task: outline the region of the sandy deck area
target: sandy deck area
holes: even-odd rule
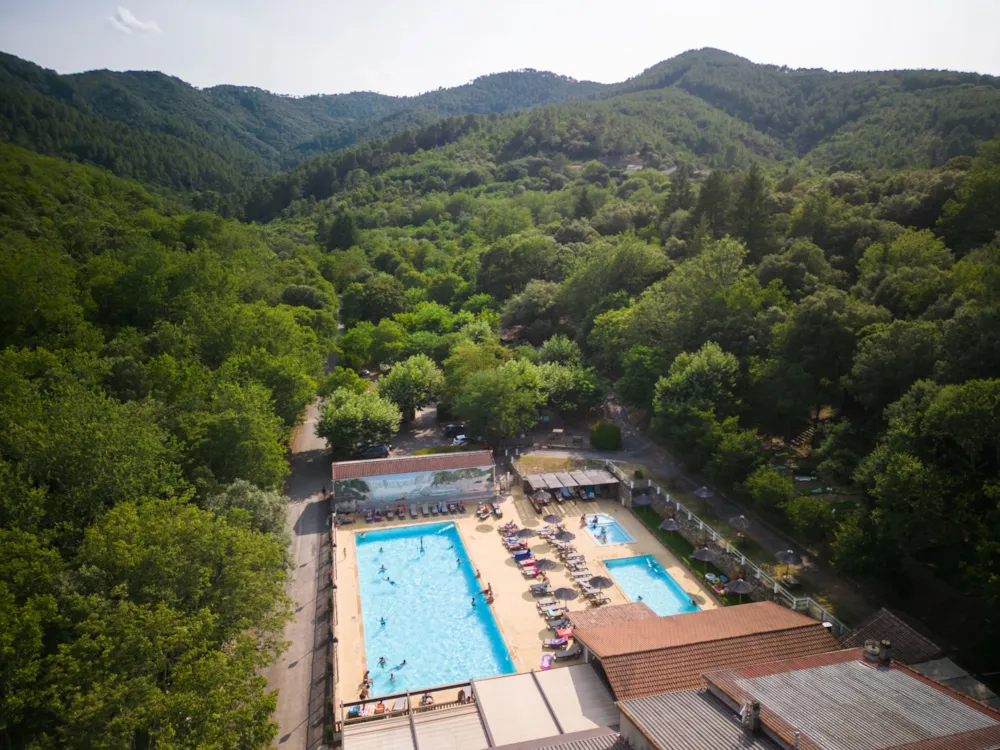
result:
[[[504,518],[481,521],[473,514],[475,503],[467,504],[467,514],[450,516],[446,520],[455,522],[472,561],[480,572],[484,588],[491,583],[495,596],[493,610],[518,672],[527,672],[539,668],[543,651],[541,639],[554,636],[539,613],[528,586],[536,580],[524,578],[503,545],[496,527],[513,519],[520,526],[539,528],[547,525],[522,495],[502,503]],[[610,576],[602,560],[651,554],[704,610],[717,606],[702,582],[682,565],[631,512],[612,500],[583,501],[572,500],[559,505],[550,505],[548,511],[565,517],[564,526],[577,535],[573,543],[586,559],[592,574]],[[366,529],[411,525],[392,521],[368,524],[363,521],[340,528],[337,539],[338,677],[337,696],[344,701],[357,699],[362,676],[366,668],[360,609],[356,557],[355,534]],[[632,544],[600,546],[578,525],[582,514],[605,513],[614,517],[636,541]],[[535,556],[558,560],[552,547],[542,538],[528,539]],[[553,588],[575,586],[561,564],[560,569],[547,573]],[[631,601],[615,586],[605,591],[614,605]],[[579,599],[565,603],[570,611],[586,609],[590,606],[582,594]],[[441,523],[441,518],[422,518],[414,523]]]

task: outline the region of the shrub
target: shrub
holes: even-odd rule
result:
[[[600,450],[616,450],[620,448],[621,440],[621,431],[619,427],[611,423],[603,422],[599,422],[591,428],[590,436],[590,440],[593,447]]]

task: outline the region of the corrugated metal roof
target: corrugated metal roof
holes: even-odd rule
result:
[[[569,667],[536,672],[535,676],[564,734],[617,725],[619,721],[619,713],[611,693],[591,664],[581,664]]]
[[[497,748],[495,750],[632,750],[626,741],[616,732],[608,728],[579,732],[567,733],[526,743],[518,743]]]
[[[556,735],[560,732],[530,674],[518,674],[475,682],[480,708],[497,745],[511,744]]]
[[[568,613],[571,620],[576,628],[587,628],[615,624],[620,624],[642,619],[652,619],[658,616],[643,602],[638,602],[619,605],[610,605],[588,610],[574,611]]]
[[[443,471],[493,467],[492,454],[488,451],[471,451],[455,453],[438,454],[340,462],[332,463],[332,479],[337,480],[432,471]]]
[[[577,487],[579,483],[567,472],[560,472],[555,475],[563,486],[569,488]]]
[[[739,748],[743,750],[777,750],[777,746],[762,736],[749,735],[733,717],[733,711],[704,691],[683,691],[669,694],[652,696],[626,701],[619,704],[622,711],[647,737],[653,740],[659,750],[718,750],[726,748]]]
[[[377,720],[356,724],[345,724],[343,738],[344,750],[414,750],[412,735],[408,716]]]
[[[601,663],[618,701],[663,693],[698,688],[704,673],[721,669],[742,667],[778,659],[794,658],[825,652],[836,648],[836,641],[817,621],[811,626],[684,645],[676,647],[616,656],[601,659]]]
[[[591,484],[589,476],[583,471],[579,470],[575,470],[570,472],[569,472],[572,478],[581,486],[590,486]]]
[[[473,705],[445,710],[419,713],[414,716],[414,722],[417,738],[417,743],[421,750],[485,750],[489,745],[477,707]]]
[[[616,484],[620,481],[608,472],[603,470],[587,470],[586,473],[592,485],[603,485]]]
[[[892,612],[884,608],[876,612],[840,639],[841,648],[863,648],[868,639],[880,640],[886,639],[891,642],[892,659],[911,665],[934,659],[944,653],[940,647]]]
[[[817,621],[772,602],[760,602],[650,619],[641,619],[626,623],[576,629],[574,636],[601,658],[610,656],[649,651],[768,632],[809,627],[823,627]]]
[[[560,489],[562,485],[556,475],[552,473],[547,473],[542,475],[542,479],[545,481],[547,489]]]
[[[886,750],[904,747],[908,750],[985,750],[1000,747],[1000,714],[939,685],[904,666],[879,667],[863,660],[859,649],[850,649],[782,662],[770,663],[705,675],[711,689],[722,691],[737,703],[753,698],[760,701],[762,723],[788,742],[797,728],[802,734],[802,750]]]

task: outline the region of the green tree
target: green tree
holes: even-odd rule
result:
[[[546,400],[538,368],[530,363],[519,361],[511,361],[498,368],[483,370],[470,374],[466,379],[454,402],[454,412],[467,422],[471,433],[484,437],[491,446],[496,447],[503,440],[528,431],[537,422],[537,410]]]
[[[744,486],[754,504],[766,509],[772,509],[780,507],[784,503],[794,500],[796,496],[793,482],[791,478],[765,467],[758,467],[747,479]]]
[[[758,261],[770,252],[773,242],[772,214],[773,210],[771,202],[770,188],[758,164],[754,162],[749,171],[743,175],[739,183],[732,210],[731,221],[732,230],[746,245],[753,260]]]
[[[408,421],[414,418],[416,410],[439,398],[444,389],[444,377],[442,372],[430,358],[422,354],[417,354],[395,365],[388,374],[379,379],[378,386],[379,394],[398,406],[404,418]]]
[[[337,390],[342,389],[358,394],[363,394],[369,390],[369,381],[362,378],[353,370],[338,366],[323,380],[318,390],[319,395],[324,398],[328,397]]]
[[[565,365],[554,362],[549,362],[539,365],[538,370],[544,392],[546,392],[549,404],[558,411],[565,414],[579,414],[599,405],[604,401],[605,390],[600,380],[592,368],[585,368],[579,365]]]
[[[344,390],[334,392],[324,404],[316,428],[316,434],[325,439],[333,452],[341,456],[349,455],[357,445],[364,445],[385,443],[398,431],[402,418],[399,408],[393,403],[372,392],[358,394]]]
[[[679,210],[689,211],[694,204],[694,199],[689,167],[685,165],[680,165],[671,177],[668,195],[664,205],[663,216],[669,216]]]
[[[321,228],[324,246],[328,252],[348,249],[359,244],[359,233],[353,216],[345,211],[338,214],[336,218],[325,228]]]
[[[237,480],[224,489],[221,493],[208,497],[203,504],[205,508],[219,515],[224,515],[233,509],[249,514],[251,527],[257,531],[273,535],[286,547],[291,541],[287,521],[289,498],[281,493],[273,490],[263,490],[245,480]]]
[[[615,384],[616,393],[626,402],[634,406],[649,410],[652,405],[656,383],[667,369],[662,353],[652,347],[644,346],[633,346],[627,352],[623,360],[623,375]]]
[[[699,220],[704,219],[708,223],[714,238],[719,239],[728,231],[730,215],[732,208],[732,188],[730,178],[723,172],[715,169],[705,179],[700,188],[694,210],[694,214]]]
[[[581,364],[582,358],[582,353],[578,344],[564,335],[556,335],[545,341],[538,352],[538,360],[542,363],[553,363],[572,366]]]
[[[731,486],[741,483],[766,461],[755,431],[739,429],[736,418],[732,416],[722,424],[720,437],[709,462],[707,468],[710,473]]]

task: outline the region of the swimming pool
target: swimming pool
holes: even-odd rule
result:
[[[357,536],[358,575],[367,667],[374,679],[371,696],[417,689],[464,680],[508,674],[516,671],[494,616],[479,592],[486,584],[475,579],[475,572],[454,523],[441,523],[365,532],[365,537]],[[382,656],[387,660],[384,668],[377,664]],[[470,606],[474,594],[478,604]],[[392,669],[406,660],[405,666]]]
[[[641,556],[603,561],[620,588],[633,602],[642,601],[658,615],[663,616],[697,611],[700,609],[686,592],[652,556]]]
[[[587,531],[594,539],[596,543],[603,546],[610,545],[634,543],[634,540],[614,518],[606,514],[587,514]]]

